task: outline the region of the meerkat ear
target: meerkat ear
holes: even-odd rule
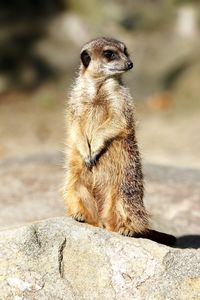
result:
[[[81,53],[80,58],[81,56],[81,60],[84,66],[87,68],[91,60],[91,58],[87,51],[85,50],[84,49]]]

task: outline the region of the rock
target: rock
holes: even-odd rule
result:
[[[15,226],[25,223],[52,217],[65,215],[65,209],[60,190],[61,189],[64,176],[62,166],[63,165],[61,157],[54,153],[43,153],[34,155],[24,156],[16,158],[2,160],[0,163],[0,228]]]
[[[145,239],[128,238],[102,229],[79,223],[65,217],[61,217],[43,221],[13,230],[5,230],[0,233],[0,276],[1,280],[0,287],[0,299],[36,299],[40,300],[63,299],[148,299],[200,299],[200,250],[190,249],[183,250],[170,248]]]
[[[145,202],[146,206],[152,215],[154,222],[154,227],[158,230],[167,231],[176,235],[200,235],[200,229],[200,173],[199,169],[194,169],[170,167],[146,164],[144,168],[146,185]]]
[[[190,113],[199,111],[199,101],[196,100],[199,99],[199,94],[200,90],[199,87],[199,83],[197,79],[200,75],[200,56],[199,58],[197,54],[196,56],[193,60],[188,67],[177,79],[173,86],[174,108],[177,112],[184,114],[184,113],[188,115]]]

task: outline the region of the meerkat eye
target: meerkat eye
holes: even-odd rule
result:
[[[112,50],[105,50],[103,53],[104,57],[105,57],[110,60],[114,60],[116,57],[116,53]]]
[[[124,49],[124,53],[127,57],[128,56],[128,52],[126,46]]]

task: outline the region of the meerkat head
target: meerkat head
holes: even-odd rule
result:
[[[129,70],[133,67],[133,64],[129,57],[125,44],[121,42],[111,38],[106,38],[98,38],[91,41],[87,43],[82,47],[80,56],[81,60],[81,71],[86,74],[92,77],[97,78],[103,78],[115,76],[123,73]]]

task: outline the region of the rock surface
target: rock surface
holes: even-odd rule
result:
[[[147,164],[144,169],[146,186],[145,201],[146,206],[152,215],[154,220],[154,223],[159,230],[167,230],[175,235],[190,234],[200,234],[200,171],[197,169],[192,169],[160,166]]]
[[[200,250],[190,249],[173,249],[145,239],[138,239],[123,237],[92,226],[81,224],[65,217],[51,219],[12,230],[5,230],[0,233],[0,276],[1,280],[0,287],[0,299],[36,299],[40,300],[83,299],[91,300],[96,299],[153,299],[200,299]]]
[[[61,162],[62,158],[57,155],[50,153],[43,153],[34,155],[24,156],[16,158],[2,160],[0,163],[0,226],[1,228],[17,226],[17,225],[52,217],[65,215],[65,208],[61,196],[60,189],[61,189],[64,176]]]

